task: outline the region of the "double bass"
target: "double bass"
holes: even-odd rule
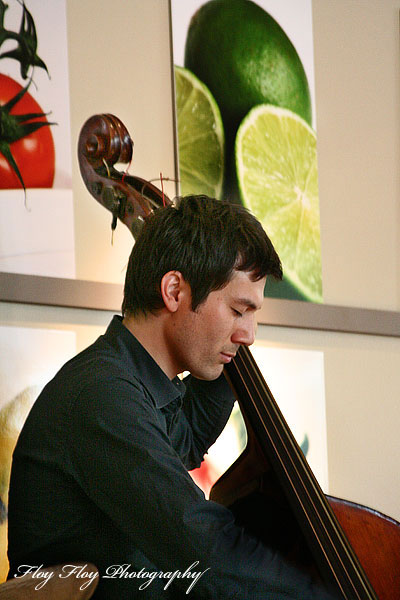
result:
[[[395,600],[400,598],[400,524],[375,510],[347,501],[325,495],[320,487],[248,348],[242,346],[233,361],[225,366],[225,374],[236,396],[246,425],[247,443],[245,450],[212,487],[210,498],[231,508],[237,521],[263,541],[278,550],[299,567],[316,575],[325,585],[347,600]],[[133,145],[130,135],[121,121],[111,113],[90,117],[81,129],[78,145],[78,158],[82,177],[89,192],[98,202],[112,213],[112,230],[120,219],[136,237],[144,221],[153,211],[172,203],[163,191],[144,179],[117,170],[114,165],[118,163],[131,163]]]

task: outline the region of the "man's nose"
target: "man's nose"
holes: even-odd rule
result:
[[[250,318],[248,319],[244,319],[238,324],[236,329],[232,337],[232,342],[236,344],[244,345],[249,346],[254,343],[255,337],[256,326],[254,318]]]

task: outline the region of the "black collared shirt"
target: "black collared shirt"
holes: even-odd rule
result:
[[[200,381],[190,376],[183,383],[177,378],[171,381],[136,339],[122,324],[120,317],[114,317],[105,335],[66,364],[40,395],[28,417],[14,452],[9,501],[9,556],[11,577],[21,565],[52,565],[62,562],[90,561],[100,569],[101,577],[94,598],[112,600],[139,598],[182,598],[192,582],[190,597],[206,599],[239,598],[243,600],[328,597],[313,590],[309,581],[236,525],[230,510],[206,500],[186,470],[199,465],[204,454],[221,432],[233,407],[233,397],[223,377],[213,382]]]

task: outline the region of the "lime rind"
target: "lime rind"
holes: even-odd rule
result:
[[[206,194],[217,198],[221,198],[224,175],[224,131],[220,111],[209,89],[190,71],[182,67],[175,66],[176,103],[178,131],[178,146],[180,185],[180,191],[182,195],[193,194]]]
[[[239,127],[235,144],[236,165],[240,194],[243,202],[261,222],[272,241],[281,259],[285,275],[295,288],[313,302],[322,302],[322,276],[316,142],[315,132],[303,119],[290,110],[270,105],[258,105],[249,112]]]

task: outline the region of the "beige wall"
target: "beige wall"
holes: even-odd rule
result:
[[[396,310],[400,310],[400,243],[399,234],[400,212],[399,196],[400,158],[399,14],[400,2],[393,0],[313,0],[318,151],[321,209],[324,300],[328,303]]]
[[[394,0],[313,0],[318,152],[322,235],[324,297],[326,303],[394,310],[400,310],[400,169],[399,2]],[[264,332],[283,343],[287,342],[325,349],[325,362],[330,493],[357,500],[400,519],[400,480],[397,473],[400,462],[400,445],[398,441],[398,427],[400,423],[400,339],[292,331]]]
[[[112,113],[119,117],[126,126],[134,142],[134,158],[129,173],[148,179],[157,178],[162,171],[164,177],[174,178],[173,124],[168,13],[168,4],[165,0],[127,1],[67,0],[70,75],[75,220],[76,277],[82,279],[122,283],[132,238],[127,229],[120,225],[114,235],[114,243],[111,247],[111,214],[99,205],[88,193],[80,177],[76,153],[77,142],[81,127],[90,116],[103,113]],[[166,190],[173,198],[176,186],[166,183]]]
[[[316,74],[317,118],[324,283],[324,295],[326,303],[400,310],[399,169],[400,162],[399,131],[400,102],[398,25],[400,2],[392,0],[314,0],[313,7]],[[135,140],[135,160],[131,171],[145,177],[155,177],[160,170],[173,177],[173,156],[167,8],[167,0],[135,0],[127,1],[68,0],[73,154],[80,128],[88,116],[98,112],[114,112],[125,121]],[[400,339],[262,327],[257,335],[275,345],[323,350],[325,359],[328,447],[330,493],[365,503],[400,519],[400,481],[398,475],[400,456],[397,430],[400,423],[399,392]],[[89,197],[81,182],[74,155],[74,194],[79,278],[114,281],[121,280],[131,239],[120,225],[113,246],[110,245],[110,216]],[[45,327],[61,327],[77,331],[78,349],[84,347],[102,331],[110,315],[102,312],[3,304],[0,308],[0,324]]]

